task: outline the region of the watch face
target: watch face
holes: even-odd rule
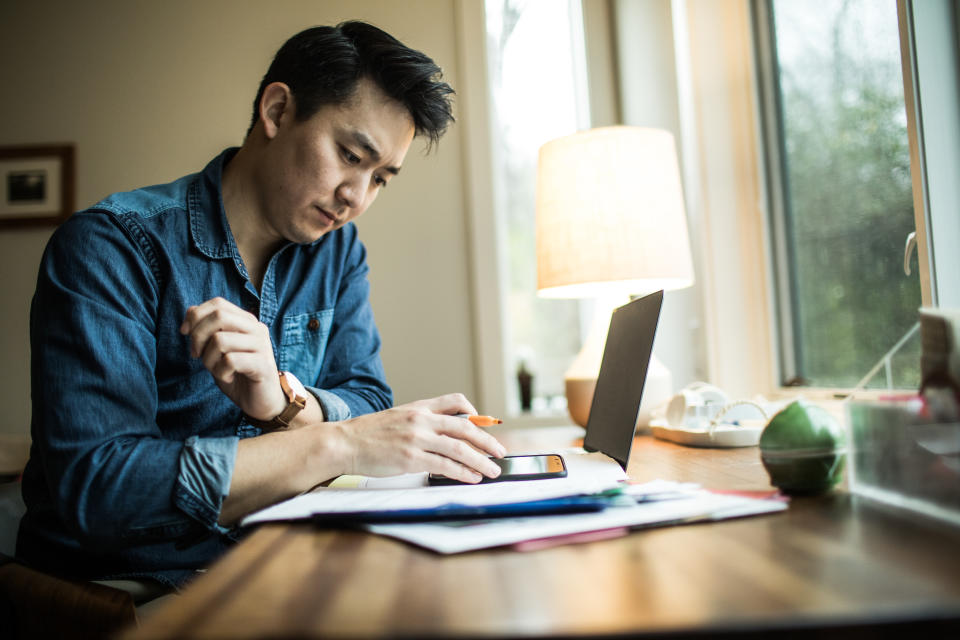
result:
[[[286,381],[287,384],[294,395],[304,400],[306,399],[306,390],[303,384],[298,380],[294,374],[288,371],[282,372],[281,379]]]

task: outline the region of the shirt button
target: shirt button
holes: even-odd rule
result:
[[[311,318],[307,324],[307,328],[311,331],[317,331],[320,326],[319,320],[316,318]]]

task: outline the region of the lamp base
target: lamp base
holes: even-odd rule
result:
[[[587,423],[594,393],[596,384],[596,378],[578,378],[565,378],[565,388],[568,412],[573,421],[578,425],[585,428]]]
[[[646,377],[641,404],[638,412],[636,428],[641,431],[648,431],[652,410],[668,400],[672,397],[673,387],[672,373],[652,354]],[[564,380],[568,411],[573,421],[578,425],[585,428],[588,421],[596,384],[597,378],[567,376]]]

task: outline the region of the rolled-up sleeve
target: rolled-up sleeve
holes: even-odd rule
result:
[[[332,392],[314,387],[307,386],[306,388],[317,400],[323,412],[324,420],[330,422],[347,420],[352,417],[351,409],[344,400],[339,396]]]
[[[220,526],[217,522],[223,501],[229,493],[231,479],[239,441],[239,437],[203,438],[192,436],[186,440],[179,459],[179,471],[175,493],[175,502],[180,509],[208,528],[227,533],[228,529]]]
[[[203,424],[182,424],[162,429],[158,423],[157,342],[156,333],[158,289],[155,267],[130,235],[108,215],[75,215],[54,234],[43,257],[31,314],[31,330],[34,457],[44,476],[47,497],[61,522],[85,546],[105,548],[118,540],[165,540],[195,534],[198,524],[209,531],[225,532],[216,522],[231,481],[238,443],[237,437],[186,437],[204,431]]]

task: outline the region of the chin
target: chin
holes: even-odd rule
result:
[[[306,237],[297,243],[300,244],[307,245],[312,244],[320,240],[324,236],[332,230],[328,230],[315,234],[311,237]]]
[[[332,225],[332,226],[321,229],[308,234],[304,234],[304,238],[305,238],[301,244],[311,244],[317,241],[327,234],[332,232],[339,228],[339,225]]]

